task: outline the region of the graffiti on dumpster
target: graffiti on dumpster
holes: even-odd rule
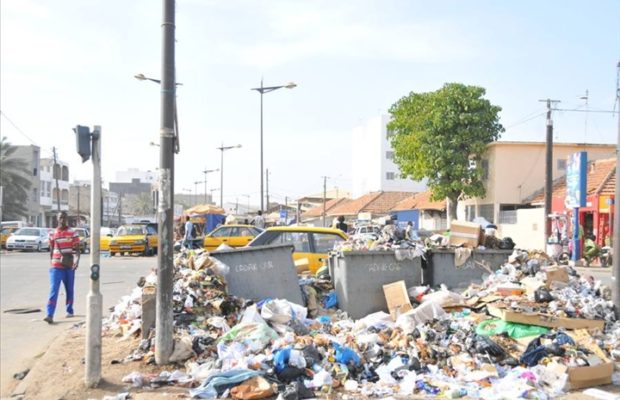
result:
[[[254,263],[240,264],[236,266],[235,267],[235,271],[238,272],[252,272],[263,271],[271,269],[275,268],[274,267],[273,263],[270,261],[266,261],[264,262],[258,263]]]
[[[368,264],[367,267],[369,272],[397,272],[401,270],[402,269],[400,264],[396,263],[392,263],[384,264],[375,263],[373,264]]]

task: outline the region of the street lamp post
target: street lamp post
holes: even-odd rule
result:
[[[254,88],[250,89],[260,92],[260,183],[261,181],[260,194],[261,197],[260,202],[260,210],[264,212],[264,193],[263,152],[263,94],[267,93],[283,88],[292,89],[298,86],[294,83],[290,82],[285,85],[265,87],[263,85],[263,81],[261,78],[261,84],[259,88]]]
[[[223,157],[224,151],[236,148],[242,148],[241,144],[240,144],[233,146],[225,146],[223,144],[219,147],[216,148],[221,151],[221,156],[220,177],[220,207],[223,208],[223,168],[224,170]]]
[[[247,203],[246,214],[249,214],[250,210],[250,195],[246,194],[242,194],[242,196],[247,198]]]
[[[204,200],[205,204],[208,204],[207,197],[207,174],[212,172],[216,172],[220,170],[218,169],[214,169],[210,170],[206,169],[202,171],[205,176],[204,181]]]
[[[194,184],[195,186],[194,191],[193,202],[194,200],[194,205],[196,205],[198,204],[197,197],[197,185],[203,182],[199,181],[195,181]]]

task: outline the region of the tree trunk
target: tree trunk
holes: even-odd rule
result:
[[[452,221],[457,219],[457,212],[458,198],[449,198],[448,206],[448,210],[449,220]]]

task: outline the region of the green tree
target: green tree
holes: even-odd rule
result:
[[[153,214],[153,202],[150,193],[138,193],[140,194],[128,195],[127,198],[126,211],[131,214],[136,215],[148,215]]]
[[[390,139],[394,150],[394,161],[398,166],[402,175],[418,181],[426,178],[434,201],[448,198],[450,202],[449,213],[452,218],[456,218],[457,200],[468,197],[484,197],[485,191],[482,176],[481,160],[489,143],[497,140],[504,129],[499,122],[500,107],[492,105],[484,96],[485,88],[457,83],[448,83],[435,92],[419,93],[412,92],[392,105],[389,111],[392,118],[387,128],[395,135]]]
[[[0,142],[0,186],[4,187],[3,200],[2,220],[16,220],[28,215],[28,211],[27,207],[28,201],[28,195],[31,184],[30,180],[27,178],[30,173],[26,160],[21,159],[14,156],[17,147],[11,145],[6,139],[6,137],[1,137]]]

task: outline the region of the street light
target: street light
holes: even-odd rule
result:
[[[219,169],[215,169],[209,170],[206,169],[202,171],[205,176],[204,181],[204,193],[205,199],[204,197],[205,204],[208,204],[207,197],[207,174],[212,172],[216,172],[220,170]]]
[[[236,148],[240,148],[243,146],[240,144],[233,146],[225,146],[223,144],[219,147],[216,148],[221,151],[221,158],[220,175],[221,179],[220,186],[220,208],[223,208],[223,168],[224,166],[223,161],[223,157],[224,151]]]
[[[194,192],[194,200],[196,206],[198,204],[197,197],[197,186],[199,183],[203,183],[200,181],[195,181],[194,184],[195,185]]]
[[[250,206],[250,195],[246,194],[242,194],[242,196],[247,198],[247,205],[246,214],[249,214]]]
[[[258,88],[254,88],[250,89],[260,92],[260,183],[261,181],[260,194],[261,199],[260,202],[260,210],[264,212],[264,180],[263,157],[263,94],[267,93],[283,88],[292,89],[298,86],[294,83],[290,82],[285,85],[265,87],[263,85],[263,81],[261,78],[261,86]]]

